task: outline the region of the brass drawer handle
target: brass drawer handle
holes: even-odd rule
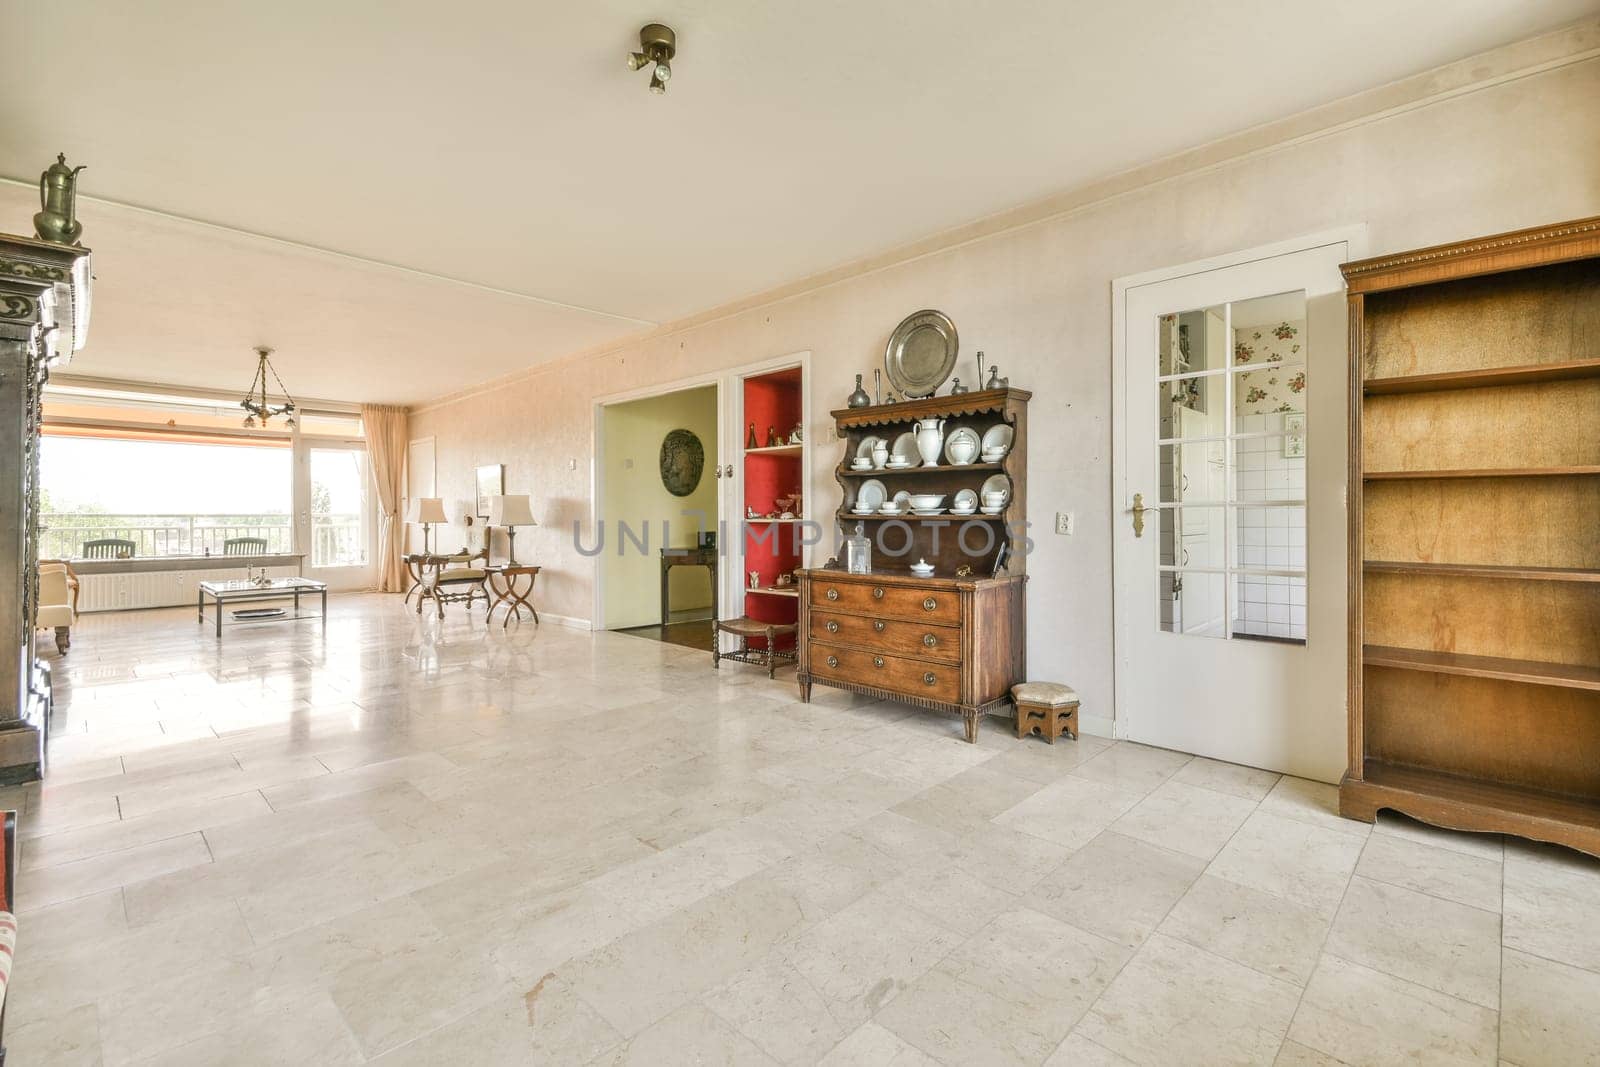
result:
[[[829,655],[826,661],[827,665],[831,668],[836,668],[840,665],[837,656]]]
[[[839,598],[839,591],[835,588],[829,588],[826,592],[826,598],[830,601],[837,601]]]
[[[935,598],[931,596],[925,598],[922,605],[925,611],[933,612],[937,606],[937,602]]]
[[[924,634],[923,643],[929,649],[936,647],[938,643],[938,639],[933,633]]]
[[[876,632],[882,633],[886,628],[886,623],[882,620],[874,620],[873,627]]]
[[[830,633],[838,633],[840,627],[836,620],[830,620],[826,622],[825,627]]]
[[[875,599],[881,599],[885,596],[884,590],[880,587],[875,587],[872,594]]]
[[[930,687],[937,683],[937,677],[934,672],[928,671],[923,676],[923,682]]]
[[[885,664],[883,657],[879,656],[874,656],[873,661],[875,668],[883,668]]]

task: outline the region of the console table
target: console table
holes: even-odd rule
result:
[[[717,554],[716,548],[697,547],[693,548],[665,548],[661,549],[660,581],[661,625],[668,625],[670,616],[669,599],[669,572],[673,566],[703,566],[708,569],[710,578],[713,622],[718,618]]]
[[[536,609],[530,599],[536,580],[541,568],[533,565],[506,564],[488,566],[488,585],[493,597],[486,619],[491,619],[495,608],[505,604],[507,610],[502,625],[504,629],[514,616],[520,621],[523,606],[529,610],[536,625],[540,622]],[[526,577],[526,585],[522,586],[519,581]]]

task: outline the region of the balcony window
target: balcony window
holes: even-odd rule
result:
[[[364,567],[368,561],[369,528],[367,523],[369,478],[366,452],[357,448],[314,448],[310,450],[312,567]]]

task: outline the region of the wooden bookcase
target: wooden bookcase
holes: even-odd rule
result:
[[[1346,264],[1351,351],[1348,502],[1350,577],[1349,768],[1340,790],[1341,814],[1369,822],[1385,807],[1446,828],[1516,834],[1600,854],[1600,217]]]

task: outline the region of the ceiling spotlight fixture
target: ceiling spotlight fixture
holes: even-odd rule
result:
[[[651,23],[643,27],[639,32],[641,51],[631,53],[628,59],[628,69],[637,71],[653,64],[654,68],[649,86],[651,93],[663,94],[672,75],[670,61],[675,57],[676,39],[674,31],[665,25]]]
[[[255,348],[258,358],[257,373],[240,405],[248,413],[243,421],[244,428],[254,428],[258,422],[261,428],[266,429],[270,419],[279,415],[287,415],[285,426],[292,433],[296,427],[295,404],[268,358],[272,349],[263,346]],[[267,375],[269,370],[282,395],[282,403],[274,405],[269,403],[267,391]]]

